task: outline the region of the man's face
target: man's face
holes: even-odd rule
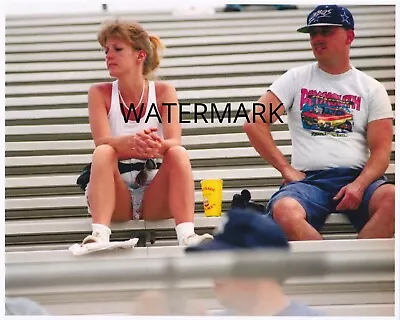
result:
[[[353,30],[347,30],[339,26],[323,26],[319,27],[309,27],[310,43],[315,57],[318,61],[323,62],[328,62],[331,60],[342,57],[347,51],[349,46],[354,38],[354,34]]]

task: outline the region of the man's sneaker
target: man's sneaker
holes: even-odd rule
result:
[[[204,242],[210,241],[213,240],[213,236],[207,233],[202,235],[193,234],[183,239],[183,246],[196,246]]]

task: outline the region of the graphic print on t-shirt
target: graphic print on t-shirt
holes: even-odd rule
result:
[[[353,129],[354,123],[352,110],[360,110],[361,97],[350,95],[341,95],[329,92],[322,92],[314,90],[310,90],[303,88],[301,91],[301,99],[300,103],[302,124],[304,129],[310,130],[312,136],[327,135],[346,137]]]

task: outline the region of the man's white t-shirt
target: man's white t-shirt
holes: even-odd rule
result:
[[[316,62],[308,65],[291,69],[276,80],[268,90],[272,91],[284,105],[288,115],[288,123],[292,141],[292,166],[300,171],[319,170],[338,167],[363,168],[369,157],[369,150],[366,137],[367,124],[372,121],[385,118],[393,118],[393,113],[389,97],[383,85],[376,80],[357,69],[353,67],[348,71],[339,75],[332,75],[321,70]]]

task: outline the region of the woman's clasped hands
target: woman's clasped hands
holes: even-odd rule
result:
[[[120,155],[123,155],[119,158],[133,158],[140,159],[144,160],[150,158],[162,158],[164,153],[173,143],[170,141],[165,140],[158,135],[157,134],[158,129],[154,127],[145,129],[135,134],[122,136],[118,137],[118,141],[114,146]]]
[[[162,158],[162,145],[163,139],[156,134],[157,128],[144,129],[144,130],[137,133],[132,137],[134,146],[133,148],[135,149],[139,156],[145,159],[150,158]]]

